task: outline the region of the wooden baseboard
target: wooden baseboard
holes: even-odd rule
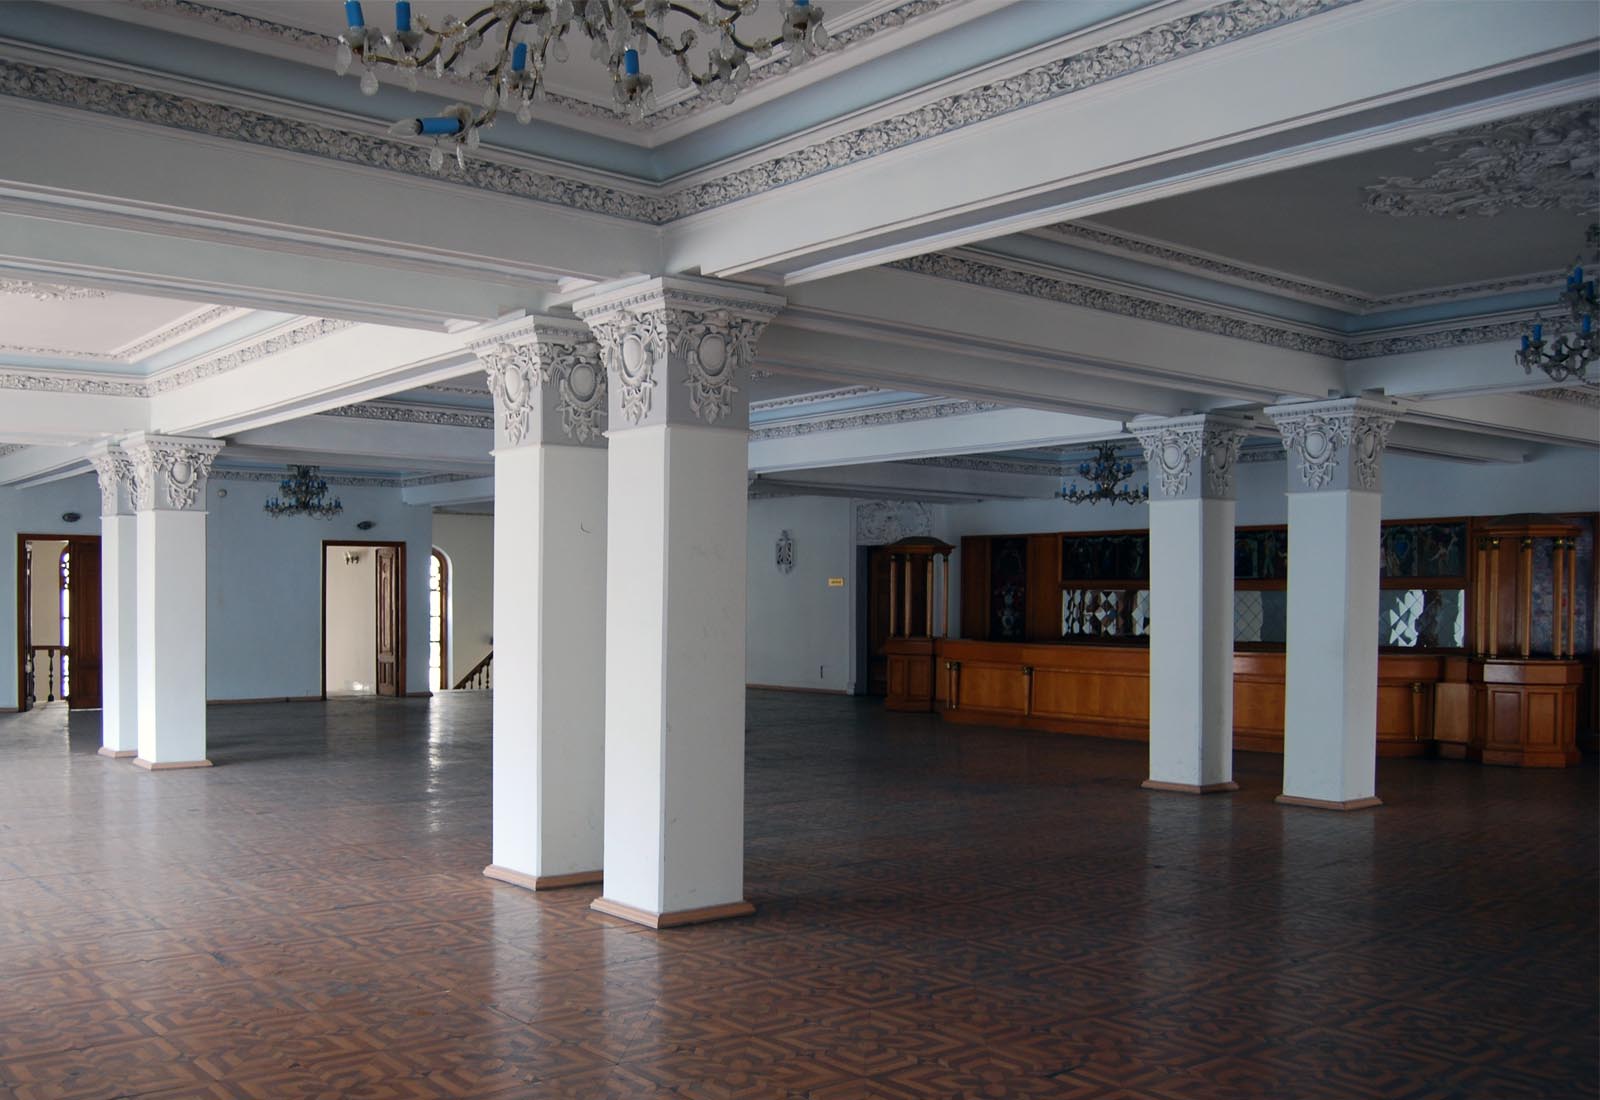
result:
[[[1382,805],[1382,800],[1376,797],[1341,801],[1331,801],[1281,794],[1274,800],[1280,804],[1338,811],[1350,811],[1370,808]]]
[[[1174,783],[1154,780],[1146,780],[1141,783],[1142,788],[1148,790],[1199,795],[1237,791],[1240,786],[1235,782],[1231,781],[1202,785]]]
[[[742,901],[698,908],[657,914],[602,897],[590,903],[592,910],[658,930],[692,924],[749,916],[755,912],[755,907],[747,901]]]
[[[211,699],[207,700],[207,706],[222,706],[281,703],[320,702],[323,698],[319,695],[282,697],[280,696],[253,698]]]
[[[103,745],[98,750],[98,754],[106,757],[119,759],[137,756],[137,749],[123,750],[115,750]]]
[[[837,689],[751,683],[746,683],[747,690],[757,690],[832,695],[849,695],[848,691]]]
[[[207,760],[172,762],[151,762],[141,757],[137,757],[132,761],[135,766],[148,771],[205,768],[213,766],[211,761]]]
[[[603,882],[603,872],[599,870],[585,871],[556,875],[546,875],[536,876],[491,864],[483,869],[483,876],[499,882],[529,890],[540,891],[587,885],[594,885]]]

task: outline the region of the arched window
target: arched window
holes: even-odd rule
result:
[[[69,652],[65,647],[70,646],[71,592],[71,556],[69,547],[63,547],[60,553],[58,564],[59,596],[59,643],[62,647],[61,651],[61,698],[68,698],[70,689],[69,676]]]
[[[446,690],[453,686],[449,681],[448,646],[449,566],[443,552],[434,547],[430,558],[429,577],[429,680],[433,690]]]

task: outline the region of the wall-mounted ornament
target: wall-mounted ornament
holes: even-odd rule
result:
[[[358,530],[367,531],[373,529],[376,525],[374,521],[368,520],[364,520],[357,523],[356,526]]]
[[[782,530],[777,540],[775,551],[775,562],[779,571],[786,574],[793,571],[795,564],[795,547],[793,538],[790,531]]]
[[[73,511],[62,513],[61,520],[70,524],[79,522],[82,517],[80,513]]]

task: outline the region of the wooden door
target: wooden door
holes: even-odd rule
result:
[[[402,693],[399,683],[400,665],[400,615],[401,597],[397,550],[393,547],[375,547],[376,583],[377,694],[388,696],[396,696]]]
[[[68,546],[70,569],[70,618],[68,636],[62,640],[67,645],[70,674],[70,694],[67,699],[70,709],[94,709],[102,706],[102,621],[100,544],[98,538],[70,539]]]
[[[886,647],[890,632],[889,615],[889,577],[890,557],[882,548],[873,548],[870,553],[868,578],[869,625],[868,694],[882,697],[888,693],[888,665]]]
[[[18,663],[19,677],[18,706],[21,711],[31,710],[35,700],[32,652],[32,612],[31,608],[33,544],[24,537],[19,536],[18,575]]]

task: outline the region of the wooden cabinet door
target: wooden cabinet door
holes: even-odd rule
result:
[[[378,695],[395,696],[402,694],[399,683],[400,605],[398,555],[395,547],[375,547],[376,587],[377,691]]]
[[[70,662],[70,693],[68,700],[70,709],[94,709],[102,706],[102,623],[100,546],[98,538],[70,540],[69,545],[71,575],[69,636],[62,641],[68,646]]]

